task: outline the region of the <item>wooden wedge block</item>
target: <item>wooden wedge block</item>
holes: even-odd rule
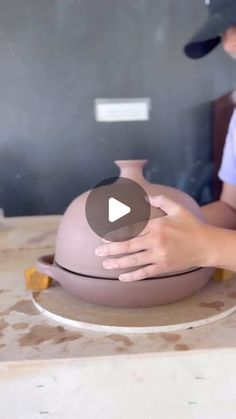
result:
[[[222,281],[224,282],[229,280],[233,278],[235,275],[236,274],[231,271],[229,271],[221,269],[217,269],[214,273],[213,275],[213,279],[217,281]]]
[[[34,267],[30,267],[32,268],[29,268],[24,271],[25,277],[25,284],[27,289],[30,289],[35,291],[40,290],[46,289],[50,287],[52,283],[52,278],[46,275],[39,273]]]

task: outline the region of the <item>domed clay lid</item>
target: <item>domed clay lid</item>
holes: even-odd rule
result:
[[[107,270],[103,268],[102,263],[103,260],[95,255],[95,248],[103,243],[101,238],[92,230],[87,221],[85,210],[86,205],[86,201],[90,191],[87,191],[79,196],[70,204],[61,220],[57,235],[56,244],[55,263],[61,267],[71,272],[98,278],[111,278],[116,279],[125,270]],[[199,219],[203,219],[203,215],[201,210],[197,203],[187,194],[174,188],[156,184],[149,183],[143,176],[143,168],[148,160],[128,160],[126,161],[115,161],[116,165],[120,168],[120,177],[131,179],[140,185],[148,195],[164,195],[185,207],[198,217]],[[160,217],[166,215],[159,209],[151,207],[151,218]],[[177,273],[167,274],[169,276]],[[106,186],[101,187],[106,188]]]

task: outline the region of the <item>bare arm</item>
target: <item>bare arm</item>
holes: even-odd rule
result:
[[[221,196],[219,201],[215,202],[204,207],[203,208],[208,223],[215,227],[209,227],[208,233],[207,235],[210,240],[209,243],[209,249],[213,249],[207,254],[213,259],[207,263],[214,266],[231,270],[236,272],[236,232],[230,230],[236,230],[236,186],[234,185],[224,184],[223,187]],[[221,228],[214,228],[219,227]]]
[[[215,226],[227,229],[236,229],[236,186],[234,185],[225,184],[224,183],[220,200],[205,206],[203,208],[204,213],[206,217],[207,223]]]

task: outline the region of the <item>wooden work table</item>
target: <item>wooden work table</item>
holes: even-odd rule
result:
[[[236,404],[235,378],[236,374],[236,314],[232,314],[228,318],[206,326],[174,333],[142,334],[129,335],[108,333],[101,333],[75,329],[63,326],[45,317],[34,308],[31,299],[31,293],[25,289],[24,278],[24,269],[35,265],[37,258],[41,255],[53,253],[56,231],[60,218],[59,216],[2,218],[0,222],[0,378],[0,404],[5,407],[1,418],[31,419],[41,417],[66,418],[154,418],[159,417],[167,419],[179,417],[183,419],[200,418],[228,419],[235,418]],[[220,309],[212,306],[213,312]]]

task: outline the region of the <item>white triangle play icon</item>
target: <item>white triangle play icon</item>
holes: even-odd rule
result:
[[[131,212],[131,208],[120,201],[114,198],[110,198],[109,200],[108,215],[109,222],[114,222],[123,217]]]

